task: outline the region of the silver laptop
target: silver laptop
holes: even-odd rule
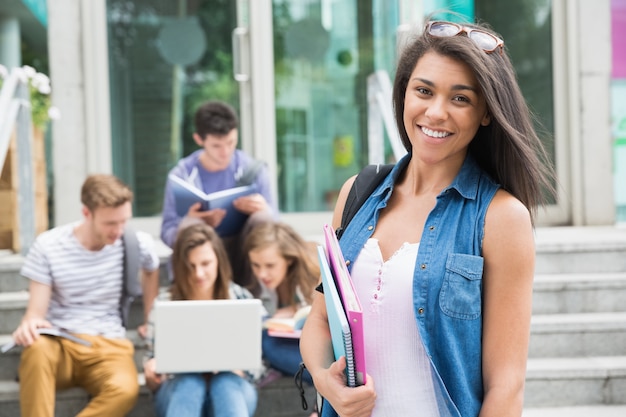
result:
[[[162,373],[197,372],[206,372],[228,370],[258,370],[261,366],[262,302],[258,299],[237,299],[233,300],[173,301],[155,301],[155,343],[154,350],[157,372]]]

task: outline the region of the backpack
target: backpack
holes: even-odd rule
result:
[[[123,277],[122,293],[120,303],[120,309],[123,327],[128,327],[128,319],[132,302],[135,298],[142,295],[142,290],[141,281],[139,278],[139,259],[140,253],[139,246],[139,242],[135,231],[126,225],[122,238],[124,248]]]
[[[366,200],[376,188],[389,173],[396,164],[372,164],[364,167],[357,176],[348,194],[342,215],[341,225],[336,231],[337,238],[340,239],[345,229],[351,220]]]
[[[253,159],[246,169],[242,173],[236,180],[236,186],[238,187],[253,184],[257,176],[261,169],[265,166],[264,162],[254,159]]]
[[[371,164],[364,167],[356,177],[347,197],[342,216],[340,227],[335,230],[338,239],[340,239],[344,230],[366,200],[376,188],[389,173],[396,164]],[[295,375],[295,383],[299,390],[303,409],[307,410],[308,406],[302,384],[302,373],[306,368],[305,363],[301,361],[298,372]],[[323,399],[318,392],[315,410],[321,410]]]

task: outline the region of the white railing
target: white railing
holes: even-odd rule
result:
[[[402,143],[395,122],[392,105],[392,86],[389,76],[386,71],[380,70],[370,75],[367,81],[368,103],[368,145],[369,151],[368,158],[370,164],[382,164],[386,162],[385,157],[385,133],[390,142],[394,157],[396,161],[406,154],[407,152]]]
[[[19,244],[21,253],[25,254],[33,243],[35,236],[35,207],[34,174],[32,155],[32,130],[30,96],[28,80],[21,68],[13,68],[6,79],[4,79],[0,93],[0,170],[4,165],[13,131],[15,131],[16,137],[17,169],[17,210],[19,234]]]

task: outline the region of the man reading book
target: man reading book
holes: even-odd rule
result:
[[[246,256],[241,251],[242,241],[255,225],[274,219],[277,209],[276,203],[271,191],[267,167],[241,150],[237,149],[238,137],[238,118],[233,108],[225,103],[217,101],[209,101],[198,108],[195,115],[195,132],[192,137],[200,149],[181,159],[168,175],[178,177],[194,186],[203,193],[208,194],[245,185],[253,185],[257,188],[255,193],[237,198],[233,203],[234,209],[249,216],[239,233],[228,236],[222,236],[233,268],[235,282],[245,287],[252,283],[251,275]],[[161,239],[172,248],[180,224],[183,220],[187,222],[201,220],[219,231],[218,227],[224,219],[227,210],[219,209],[202,210],[200,203],[192,204],[184,217],[177,213],[175,195],[171,180],[166,182],[162,216]]]
[[[125,319],[121,306],[125,287],[125,251],[122,235],[131,214],[132,191],[113,175],[91,175],[84,181],[81,192],[83,221],[56,227],[39,235],[29,251],[20,273],[30,280],[28,306],[22,321],[12,335],[16,344],[24,346],[19,367],[21,417],[53,417],[56,390],[77,386],[82,387],[90,394],[90,400],[78,416],[124,416],[133,408],[139,392],[138,376],[134,360],[134,345],[126,336]],[[159,261],[151,235],[136,231],[138,264],[142,270],[143,301],[148,313],[154,298],[158,292],[158,273]]]

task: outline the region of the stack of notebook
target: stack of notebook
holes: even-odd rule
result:
[[[326,248],[318,245],[318,253],[325,299],[335,359],[345,355],[347,365],[346,372],[348,386],[355,387],[366,383],[366,375],[362,313],[362,309],[333,228],[325,224],[324,229]]]

